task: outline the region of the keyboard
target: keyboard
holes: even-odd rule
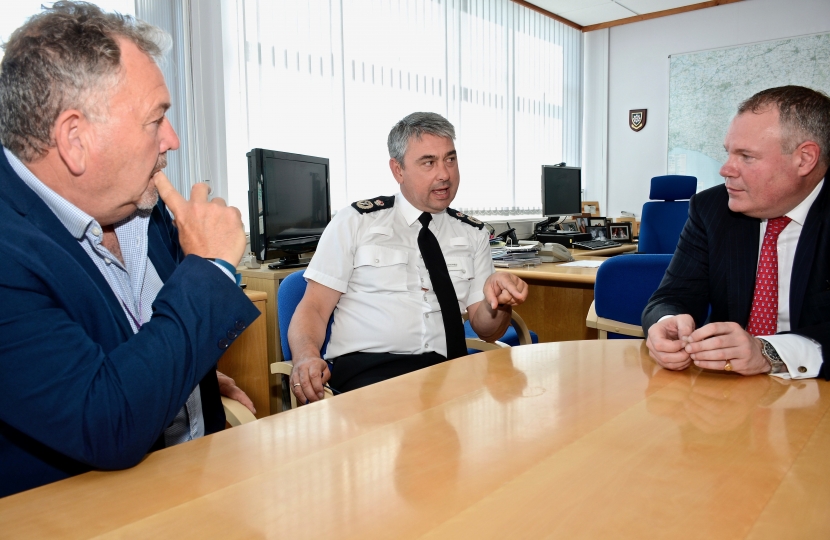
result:
[[[589,240],[591,241],[573,242],[572,247],[579,249],[596,250],[608,248],[621,246],[621,244],[617,242],[608,240]]]

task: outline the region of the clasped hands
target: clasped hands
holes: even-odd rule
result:
[[[732,371],[745,375],[769,373],[770,365],[761,353],[762,343],[736,323],[724,322],[710,323],[696,330],[694,320],[688,313],[664,319],[654,324],[649,330],[646,344],[652,357],[662,367],[673,370],[684,370],[693,363],[700,368],[715,370],[724,370],[727,363],[731,365]]]

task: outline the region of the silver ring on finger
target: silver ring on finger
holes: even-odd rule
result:
[[[296,387],[301,386],[301,383],[297,383],[293,384],[293,387]]]

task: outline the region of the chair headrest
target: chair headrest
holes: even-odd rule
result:
[[[670,201],[690,199],[696,192],[697,178],[693,176],[673,175],[666,175],[651,178],[651,186],[649,198],[652,200],[659,200]]]

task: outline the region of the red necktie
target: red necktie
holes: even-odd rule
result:
[[[792,219],[785,216],[768,220],[759,260],[752,305],[747,332],[754,336],[767,336],[776,334],[777,330],[778,310],[778,265],[777,242],[779,235]]]

